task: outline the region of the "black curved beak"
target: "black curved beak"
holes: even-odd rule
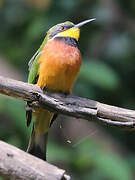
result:
[[[73,26],[75,27],[72,28],[79,28],[84,25],[88,23],[96,20],[96,18],[91,18],[93,19],[89,19],[79,23]]]

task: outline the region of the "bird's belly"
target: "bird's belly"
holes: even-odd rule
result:
[[[68,92],[68,94],[71,90],[74,82],[76,78],[78,72],[76,72],[73,70],[67,67],[68,68],[64,67],[66,68],[61,69],[61,71],[57,71],[56,73],[48,75],[46,83],[48,89],[55,90],[55,91],[59,91]]]
[[[46,87],[47,88],[51,90],[58,91],[66,93],[70,93],[72,89],[74,83],[77,77],[78,73],[80,69],[81,63],[81,58],[80,53],[78,49],[74,47],[66,47],[63,49],[62,50],[63,46],[56,48],[57,44],[55,44],[55,47],[56,49],[53,48],[53,54],[52,51],[48,48],[46,48],[45,53],[45,54],[41,56],[40,63],[39,72],[39,76],[37,84],[39,86],[42,88]]]
[[[65,92],[69,93],[72,89],[72,87],[76,78],[78,73],[78,69],[77,69],[73,67],[69,67],[66,65],[62,67],[59,66],[61,65],[55,66],[57,65],[50,65],[52,66],[48,66],[47,71],[41,76],[39,76],[39,79],[37,85],[38,85],[42,88],[44,88],[44,87],[51,90]]]

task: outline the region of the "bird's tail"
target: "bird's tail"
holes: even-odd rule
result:
[[[29,143],[28,147],[27,152],[41,159],[46,161],[46,153],[47,143],[48,135],[47,131],[46,133],[42,133],[36,132],[34,129],[34,125],[33,128]]]
[[[34,120],[32,133],[31,136],[28,147],[27,152],[41,159],[46,160],[46,152],[47,144],[48,132],[50,127],[51,121],[53,118],[54,114],[50,112],[47,110],[42,110],[38,109],[33,112],[33,121]],[[27,124],[29,124],[29,119],[32,118],[32,116],[29,115],[27,111]]]

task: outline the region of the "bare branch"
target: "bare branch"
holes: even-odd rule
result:
[[[55,166],[51,165],[46,162],[27,153],[15,147],[4,142],[0,141],[0,175],[13,180],[37,180],[70,180],[70,176],[66,175],[64,170],[60,169]]]
[[[66,115],[84,119],[89,121],[93,121],[102,123],[119,127],[134,128],[135,124],[135,111],[117,107],[104,104],[103,104],[99,102],[88,99],[78,97],[70,95],[66,95],[58,93],[49,92],[45,91],[43,92],[38,86],[18,81],[10,79],[3,77],[0,76],[0,93],[3,94],[21,99],[25,101],[31,101],[33,106],[39,108],[44,108],[49,110],[53,112],[55,112]]]

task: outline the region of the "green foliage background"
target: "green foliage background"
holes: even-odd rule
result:
[[[84,97],[87,97],[105,103],[131,109],[135,109],[135,84],[134,82],[135,72],[135,3],[133,0],[128,1],[116,0],[97,0],[93,1],[83,0],[21,0],[0,0],[0,66],[2,61],[13,67],[18,74],[19,72],[19,77],[16,75],[17,80],[20,76],[23,81],[27,81],[28,69],[28,62],[41,43],[47,30],[52,26],[58,23],[68,20],[77,23],[86,19],[96,17],[96,21],[81,28],[81,37],[79,43],[83,58],[83,63],[80,74],[74,89],[74,94]],[[97,135],[100,130],[104,135],[100,142],[95,140],[92,136],[79,143],[74,148],[66,142],[56,122],[52,128],[48,148],[48,156],[49,162],[66,169],[73,179],[78,180],[135,180],[135,142],[134,144],[135,133],[110,127],[96,126]],[[26,128],[25,119],[24,102],[6,97],[0,95],[0,139],[1,139],[26,151],[30,130]],[[103,145],[106,140],[106,135],[109,139],[111,146],[109,149],[107,143],[104,147]],[[10,72],[6,72],[8,69],[4,70],[10,78]],[[66,129],[67,121],[62,123]],[[115,149],[115,145],[120,147]],[[71,128],[76,129],[75,125]]]

